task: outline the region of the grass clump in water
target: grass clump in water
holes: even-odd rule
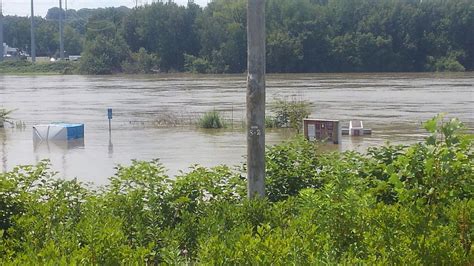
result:
[[[222,115],[218,112],[219,111],[214,110],[206,113],[200,118],[198,122],[198,126],[201,128],[214,129],[223,128],[227,127]]]

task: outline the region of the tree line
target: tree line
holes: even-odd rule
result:
[[[267,44],[267,72],[312,72],[461,71],[474,69],[474,2],[470,0],[343,0],[268,0],[266,4]],[[103,74],[118,72],[162,72],[185,71],[204,73],[241,73],[246,71],[246,0],[214,0],[203,8],[193,3],[183,7],[172,2],[157,2],[131,9],[124,7],[116,8],[68,10],[66,15],[65,38],[66,52],[70,54],[82,54],[80,68],[82,72]],[[36,17],[37,54],[52,56],[58,53],[58,26],[59,8],[50,9],[46,18]],[[8,44],[29,51],[29,18],[6,16],[5,21],[5,39]]]

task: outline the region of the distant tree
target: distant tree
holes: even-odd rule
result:
[[[80,72],[90,74],[108,74],[122,71],[122,63],[130,57],[130,50],[119,30],[124,19],[128,12],[128,9],[107,8],[101,9],[88,19],[86,37],[80,65]]]
[[[240,73],[245,71],[247,66],[246,61],[247,57],[246,16],[246,0],[240,0],[232,1],[228,0],[215,0],[207,6],[197,21],[201,49],[199,56],[211,62],[214,68],[223,70],[234,73]],[[223,59],[225,67],[222,66],[222,62],[217,59]]]
[[[122,70],[121,64],[130,56],[130,50],[121,36],[117,36],[113,38],[108,38],[104,36],[97,35],[94,39],[87,40],[85,44],[85,50],[82,55],[80,63],[80,72],[87,74],[109,74],[119,72]]]
[[[35,34],[37,54],[39,56],[47,56],[51,57],[55,55],[59,50],[59,28],[58,24],[51,21],[41,19],[37,21],[36,25]]]
[[[25,51],[29,51],[30,41],[30,22],[27,17],[11,16],[4,16],[4,40],[9,46],[21,49]]]
[[[470,0],[395,0],[266,0],[266,10],[267,72],[340,72],[369,71],[451,71],[474,70],[474,1]],[[189,71],[211,73],[243,73],[247,68],[246,0],[213,0],[204,9],[191,2],[186,6],[180,6],[170,1],[158,1],[131,9],[126,7],[68,10],[65,31],[66,50],[70,53],[92,52],[87,48],[97,42],[97,37],[103,37],[102,44],[116,43],[120,45],[119,49],[126,48],[135,56],[139,54],[159,57],[159,70],[164,71]],[[50,56],[58,52],[58,28],[59,8],[51,8],[45,19],[36,16],[37,55]],[[8,45],[30,51],[30,23],[27,17],[5,16],[5,40]],[[126,53],[127,62],[121,62],[108,72],[117,71],[122,63],[136,62]],[[147,53],[139,53],[142,47]]]
[[[83,47],[84,37],[71,27],[71,26],[67,25],[64,30],[65,49],[68,55],[79,55],[82,51]]]

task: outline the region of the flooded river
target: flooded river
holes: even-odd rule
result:
[[[118,164],[129,164],[131,159],[146,160],[159,158],[172,176],[194,164],[212,166],[221,164],[236,165],[243,161],[246,150],[245,134],[240,123],[245,117],[245,99],[246,77],[242,75],[216,76],[178,75],[144,76],[24,76],[0,75],[0,108],[15,109],[12,115],[15,121],[24,123],[26,127],[0,129],[0,169],[5,172],[20,164],[33,164],[43,159],[50,159],[54,170],[59,172],[58,176],[67,178],[78,177],[81,181],[105,184],[108,177],[114,174],[114,167]],[[474,125],[474,73],[444,74],[430,73],[402,74],[312,74],[270,75],[267,79],[267,102],[280,98],[308,100],[313,104],[311,117],[341,120],[344,126],[352,119],[363,120],[365,126],[373,129],[373,136],[352,138],[344,137],[341,145],[325,147],[334,150],[353,149],[363,151],[369,146],[380,145],[388,141],[395,143],[411,143],[423,138],[422,122],[442,112],[448,113],[448,117],[458,117],[472,129]],[[85,136],[84,143],[34,145],[32,138],[32,125],[59,121],[85,124]],[[223,130],[200,130],[193,126],[171,126],[170,123],[187,124],[204,112],[214,109],[223,112],[228,121],[233,121],[234,127]],[[290,138],[292,134],[286,130],[268,130],[267,135],[267,144],[271,145]],[[112,133],[109,138],[107,114],[107,107],[113,108]]]

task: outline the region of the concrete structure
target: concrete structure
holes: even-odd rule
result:
[[[331,142],[335,144],[339,144],[341,140],[341,135],[340,124],[338,120],[311,119],[305,119],[303,124],[304,128],[304,134],[305,138],[311,141],[322,141]]]
[[[357,120],[351,120],[349,123],[349,127],[347,128],[343,128],[342,131],[342,135],[359,136],[367,135],[371,135],[372,134],[372,130],[370,129],[364,128],[363,121]]]
[[[358,136],[363,135],[363,122],[359,120],[355,120],[353,121],[351,120],[349,124],[349,135],[354,136]]]

